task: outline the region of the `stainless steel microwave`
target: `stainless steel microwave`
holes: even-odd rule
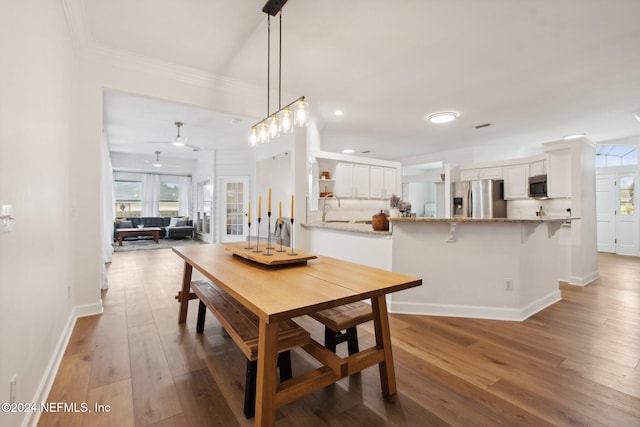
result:
[[[540,199],[548,199],[547,175],[538,175],[536,176],[529,177],[529,197]]]

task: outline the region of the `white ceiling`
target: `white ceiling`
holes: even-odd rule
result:
[[[445,150],[482,146],[507,147],[539,145],[577,132],[596,142],[640,135],[640,123],[631,114],[640,110],[640,0],[454,0],[446,1],[424,0],[289,0],[283,9],[283,104],[305,94],[322,133],[322,150],[337,151],[348,146],[373,157],[398,160]],[[114,151],[153,152],[156,146],[143,141],[167,141],[176,137],[175,120],[186,122],[182,132],[194,144],[209,149],[219,147],[246,147],[246,132],[260,108],[266,109],[266,61],[267,15],[260,11],[266,0],[110,0],[66,0],[70,7],[81,8],[87,37],[96,45],[199,70],[223,78],[264,88],[264,96],[254,101],[258,107],[242,116],[209,112],[197,108],[114,92],[105,97],[105,127]],[[460,113],[456,122],[436,126],[423,121],[428,113],[449,109]],[[272,19],[272,55],[277,48],[278,21]],[[277,56],[272,56],[272,87],[277,71]],[[341,118],[332,113],[338,108],[345,112]],[[485,122],[493,126],[474,129]],[[232,124],[234,116],[243,120]]]

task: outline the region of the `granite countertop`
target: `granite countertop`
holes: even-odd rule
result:
[[[302,224],[301,226],[306,229],[321,229],[341,231],[350,232],[380,236],[390,236],[392,235],[391,231],[377,231],[372,229],[371,220],[359,220],[355,221],[351,220],[352,221],[337,221],[317,222],[306,224]]]
[[[498,218],[484,219],[463,217],[443,218],[410,217],[390,218],[390,221],[394,223],[407,222],[430,222],[461,223],[467,222],[468,223],[542,223],[547,222],[551,223],[560,222],[564,222],[579,219],[581,217],[569,217],[547,216],[541,217],[526,217]]]

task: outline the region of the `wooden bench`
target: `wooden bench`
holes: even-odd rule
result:
[[[357,333],[357,325],[373,319],[372,309],[370,305],[361,301],[347,304],[323,310],[310,314],[311,317],[325,325],[325,347],[335,353],[337,344],[347,341],[349,355],[359,352],[359,347]]]
[[[191,281],[191,290],[200,301],[196,329],[198,333],[202,333],[204,329],[205,317],[207,308],[214,314],[224,329],[239,347],[247,359],[247,365],[245,383],[244,413],[247,418],[254,417],[255,411],[259,318],[225,292],[209,281]],[[290,350],[310,343],[310,334],[291,320],[280,321],[278,336],[278,365],[281,382],[292,378]]]

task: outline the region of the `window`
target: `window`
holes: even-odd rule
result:
[[[160,216],[167,217],[175,217],[179,215],[179,194],[180,188],[178,183],[160,182],[160,191],[159,208]]]
[[[596,167],[618,166],[629,165],[634,165],[638,163],[637,151],[637,147],[632,146],[614,145],[604,145],[596,147]]]
[[[134,181],[115,181],[116,217],[141,217],[141,209],[142,203],[141,204],[142,182]]]
[[[619,181],[619,185],[620,189],[619,194],[619,200],[620,208],[619,210],[621,215],[634,215],[634,176],[627,176],[625,177],[621,177]]]
[[[244,233],[244,187],[242,182],[226,182],[226,234],[229,235],[242,236]]]

